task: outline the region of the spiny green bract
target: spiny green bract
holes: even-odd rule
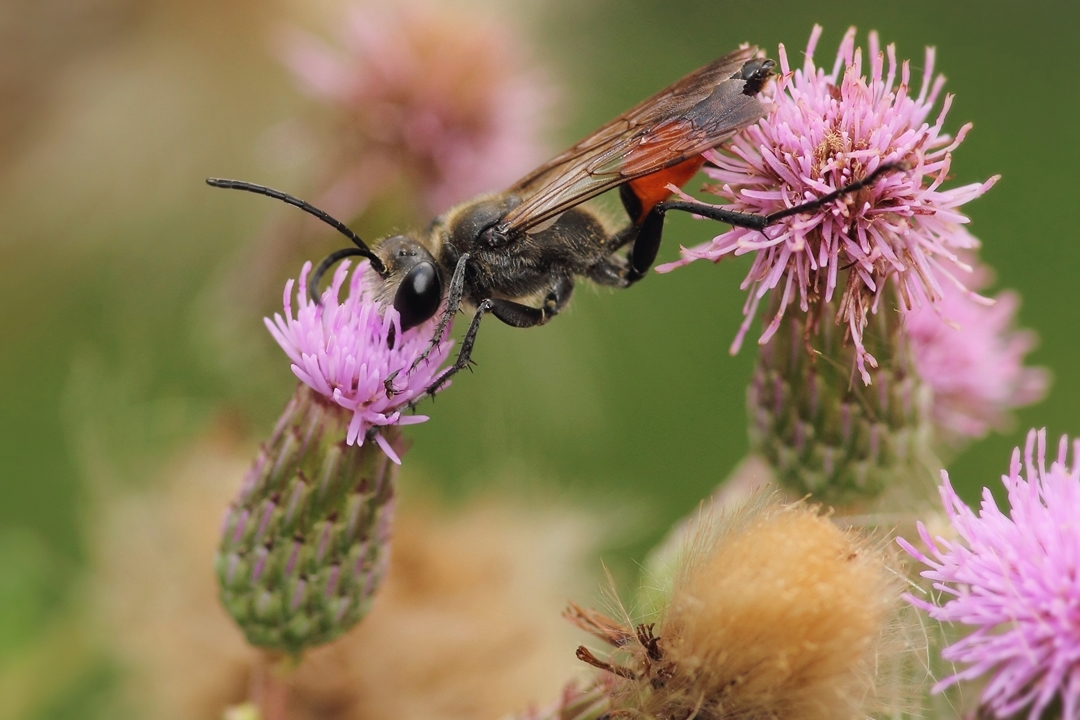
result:
[[[844,344],[844,327],[833,324],[829,308],[819,314],[819,326],[813,334],[806,334],[807,315],[793,312],[786,314],[777,332],[762,349],[748,392],[751,448],[768,459],[781,483],[797,495],[811,494],[815,500],[833,504],[845,504],[874,498],[895,483],[906,481],[928,445],[930,391],[915,374],[899,311],[885,310],[871,317],[863,338],[867,349],[879,359],[880,367],[873,372],[873,384],[865,387],[854,372],[855,350],[850,343]]]
[[[332,640],[357,623],[366,614],[386,568],[396,469],[376,443],[349,446],[344,442],[350,414],[328,402],[304,385],[299,386],[268,442],[263,445],[227,515],[215,564],[224,606],[253,645],[294,653]],[[396,428],[382,429],[387,441],[399,443]]]

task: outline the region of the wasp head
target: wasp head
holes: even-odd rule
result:
[[[403,331],[417,326],[433,317],[437,312],[443,297],[442,281],[436,260],[427,248],[416,239],[401,234],[384,239],[376,248],[376,252],[383,261],[387,271],[382,300],[393,305],[400,315],[401,327]]]

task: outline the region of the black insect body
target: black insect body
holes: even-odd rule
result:
[[[767,216],[738,213],[704,204],[670,200],[669,185],[682,186],[704,165],[703,154],[765,115],[766,107],[757,96],[772,74],[774,64],[749,46],[735,51],[694,72],[615,119],[501,193],[486,195],[459,205],[434,220],[424,236],[392,236],[370,248],[345,225],[303,201],[269,188],[240,181],[209,179],[210,185],[249,191],[280,199],[320,218],[350,238],[355,246],[332,253],[317,268],[308,287],[317,303],[319,278],[334,264],[348,256],[366,257],[383,280],[382,300],[399,310],[403,330],[423,324],[445,308],[428,352],[433,349],[450,319],[464,306],[476,309],[455,361],[428,389],[432,392],[468,365],[480,322],[487,313],[516,328],[543,325],[565,308],[578,276],[606,286],[627,287],[645,276],[658,253],[666,211],[688,211],[736,226],[762,229],[784,217],[811,210],[872,183],[879,175],[900,168],[886,164],[860,180],[816,200]],[[631,222],[618,231],[611,231],[600,216],[582,203],[616,187]]]

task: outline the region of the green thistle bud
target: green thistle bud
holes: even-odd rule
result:
[[[844,341],[844,328],[825,320],[807,332],[809,318],[833,318],[836,308],[812,308],[809,316],[789,309],[775,335],[762,348],[748,392],[748,404],[751,448],[771,463],[781,484],[797,495],[811,494],[816,500],[840,506],[877,497],[887,488],[927,474],[916,469],[926,467],[930,429],[929,415],[931,392],[916,376],[898,312],[884,310],[870,316],[863,337],[866,351],[879,361],[871,385],[865,386],[855,373],[856,348]]]
[[[296,653],[307,647],[331,641],[357,623],[368,611],[386,568],[394,503],[396,467],[375,442],[349,446],[344,439],[352,414],[301,383],[245,478],[240,494],[228,510],[215,563],[223,604],[253,645]],[[401,452],[398,427],[381,428],[383,438]]]

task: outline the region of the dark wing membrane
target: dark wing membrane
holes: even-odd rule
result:
[[[716,146],[739,130],[765,115],[765,108],[758,98],[743,94],[744,80],[732,78],[745,63],[757,55],[757,47],[739,49],[688,75],[620,116],[516,183],[508,192],[523,198],[523,202],[508,213],[499,227],[507,236],[524,231],[545,221],[584,201],[630,180],[670,167]]]

